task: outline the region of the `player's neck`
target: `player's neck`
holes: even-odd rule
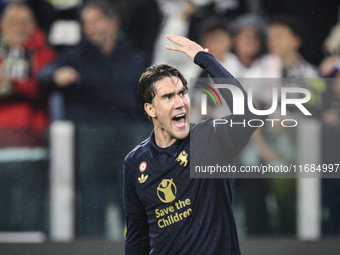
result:
[[[171,146],[177,139],[171,136],[170,135],[169,133],[160,127],[159,126],[154,128],[155,140],[156,143],[158,147],[162,148],[166,148]]]

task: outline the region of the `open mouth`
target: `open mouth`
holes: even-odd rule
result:
[[[176,116],[172,118],[172,120],[176,127],[181,128],[185,127],[186,123],[186,114],[184,113],[182,114],[176,115]]]

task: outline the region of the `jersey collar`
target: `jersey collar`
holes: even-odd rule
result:
[[[175,157],[179,154],[182,149],[183,145],[185,141],[190,140],[190,132],[189,135],[184,139],[178,139],[170,146],[166,148],[161,148],[156,144],[155,140],[155,136],[154,131],[153,131],[150,136],[150,146],[151,156],[152,158],[156,157],[159,153],[164,153],[164,152]]]

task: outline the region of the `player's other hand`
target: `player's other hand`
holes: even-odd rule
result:
[[[166,48],[170,50],[179,51],[185,53],[193,62],[194,58],[199,51],[203,51],[208,52],[208,49],[203,49],[203,47],[196,43],[197,42],[192,41],[187,38],[174,35],[168,35],[167,37],[168,39],[178,45],[166,45]]]

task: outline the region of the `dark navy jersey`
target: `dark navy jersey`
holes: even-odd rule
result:
[[[223,164],[230,163],[249,140],[256,128],[246,127],[231,127],[227,125],[218,125],[213,128],[213,120],[209,119],[195,125],[191,125],[189,136],[184,139],[178,140],[168,148],[161,148],[156,145],[154,133],[126,156],[124,163],[124,198],[126,215],[127,231],[125,250],[127,255],[148,254],[186,254],[202,254],[207,255],[230,254],[234,255],[240,253],[236,228],[231,206],[231,179],[190,179],[190,160],[197,160],[204,163],[209,153],[218,154],[217,158],[222,160]],[[233,77],[209,54],[204,52],[199,52],[195,57],[195,62],[208,72],[212,78],[229,78]],[[231,115],[223,117],[237,121],[254,117],[246,107],[244,116],[235,116]],[[232,96],[229,90],[224,91],[220,90],[229,107],[232,107]],[[247,103],[247,95],[236,80],[233,84],[241,89]]]

